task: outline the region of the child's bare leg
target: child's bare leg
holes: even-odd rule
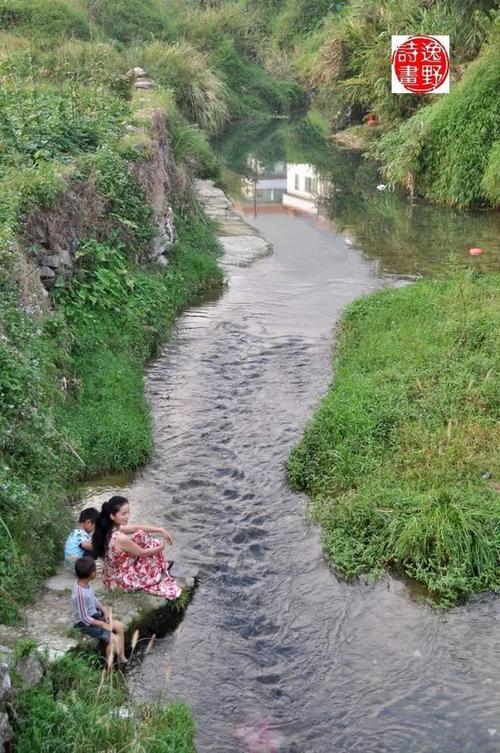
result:
[[[118,656],[119,661],[122,663],[128,662],[125,653],[124,625],[118,620],[113,620],[112,627],[114,632],[114,636],[116,643],[116,648]]]
[[[114,656],[117,650],[116,641],[113,632],[110,636],[109,642],[107,642],[105,654],[107,662],[107,666],[111,669],[113,664]]]

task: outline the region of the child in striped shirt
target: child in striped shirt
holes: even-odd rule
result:
[[[106,643],[106,656],[108,660],[116,654],[119,662],[123,664],[127,662],[124,646],[124,626],[120,621],[116,620],[109,621],[110,609],[97,600],[91,585],[96,576],[96,564],[94,559],[89,557],[82,557],[75,560],[75,570],[77,581],[73,589],[72,598],[75,615],[75,626],[83,633]]]

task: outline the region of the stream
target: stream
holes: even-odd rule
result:
[[[437,273],[451,264],[474,263],[480,269],[499,267],[499,215],[438,209],[374,187],[381,182],[360,159],[305,138],[298,125],[299,136],[270,129],[266,138],[236,136],[221,146],[243,214],[274,246],[274,253],[245,268],[226,265],[228,288],[215,300],[205,300],[181,316],[171,341],[149,370],[147,381],[154,418],[155,454],[152,461],[126,490],[132,502],[146,498],[151,515],[173,530],[175,567],[199,570],[199,585],[180,629],[156,645],[130,676],[136,698],[184,700],[192,707],[198,727],[198,753],[440,753],[500,751],[500,601],[490,595],[443,613],[425,604],[417,587],[388,577],[376,583],[346,583],[336,577],[323,557],[318,529],[305,517],[307,498],[289,491],[283,466],[332,379],[331,358],[334,328],[345,306],[354,299],[409,275]],[[468,246],[484,246],[485,256],[468,262]]]

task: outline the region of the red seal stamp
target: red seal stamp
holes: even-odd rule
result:
[[[449,36],[438,36],[417,35],[413,36],[392,36],[392,93],[445,93],[449,92],[450,59],[449,54]]]

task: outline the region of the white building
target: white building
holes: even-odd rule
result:
[[[306,163],[288,163],[287,168],[287,188],[286,192],[283,196],[283,205],[309,213],[318,214],[317,199],[321,193],[322,182],[319,178],[314,166]]]

